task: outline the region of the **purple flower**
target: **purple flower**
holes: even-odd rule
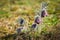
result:
[[[36,17],[35,22],[35,23],[39,24],[41,21],[40,17]]]
[[[20,24],[23,25],[24,21],[24,19],[20,19]]]
[[[37,24],[32,24],[31,28],[32,26],[32,28],[36,28]]]
[[[48,15],[46,9],[45,11],[44,9],[41,13],[41,17],[49,16]]]

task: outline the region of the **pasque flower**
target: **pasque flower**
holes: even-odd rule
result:
[[[36,17],[35,19],[35,23],[39,24],[41,22],[41,18],[40,17]]]
[[[20,20],[20,24],[23,25],[24,21],[25,20],[21,18]]]
[[[41,12],[41,17],[49,16],[48,15],[48,14],[46,10],[47,9],[43,9]]]
[[[33,24],[32,25],[31,27],[33,28],[36,28],[37,24],[35,23]]]

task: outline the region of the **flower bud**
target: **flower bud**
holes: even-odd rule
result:
[[[20,24],[23,25],[24,23],[24,19],[20,19]]]
[[[32,26],[32,28],[36,28],[37,24],[32,24],[31,28]]]
[[[48,15],[46,9],[45,11],[44,9],[41,13],[41,17],[49,16]]]
[[[41,21],[40,17],[36,17],[35,22],[35,23],[39,24]]]

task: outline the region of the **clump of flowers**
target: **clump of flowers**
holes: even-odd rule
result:
[[[41,8],[43,9],[39,12],[38,16],[36,15],[34,22],[31,26],[32,30],[33,29],[37,28],[40,23],[42,23],[42,18],[46,17],[47,15],[48,17],[48,14],[46,10],[46,6],[44,3],[43,5],[45,5],[45,6]],[[23,25],[24,25],[24,19],[20,18],[22,19],[19,20],[20,26]],[[19,30],[21,30],[24,28],[21,29],[21,28],[17,30],[19,34]],[[40,14],[40,15],[39,16],[39,14]]]

